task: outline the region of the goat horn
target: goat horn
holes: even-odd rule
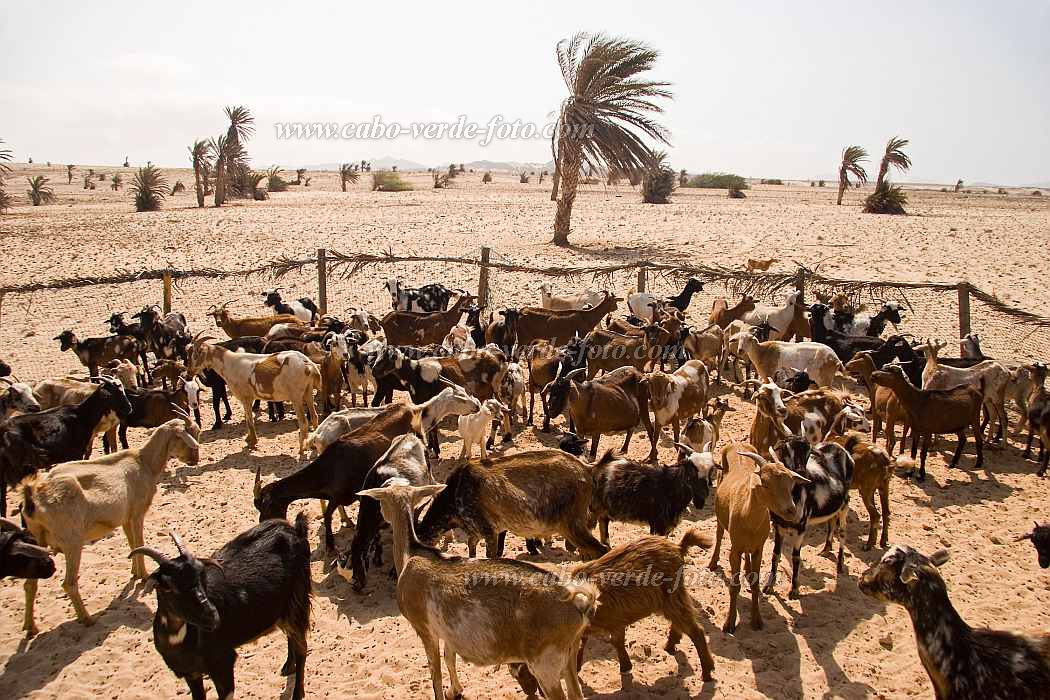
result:
[[[143,555],[148,556],[153,559],[159,564],[163,564],[171,561],[168,557],[159,551],[151,547],[145,546],[132,549],[127,558],[131,558],[136,555]]]
[[[1025,540],[1031,540],[1033,537],[1033,533],[1028,533],[1023,535],[1022,535],[1015,538],[1014,542],[1019,542]]]
[[[757,464],[760,466],[763,466],[769,462],[760,455],[756,453],[748,451],[740,451],[736,453],[742,457],[746,457],[753,460]]]
[[[255,477],[253,490],[254,496],[256,500],[260,498],[261,494],[261,463],[257,467]]]
[[[14,530],[16,531],[21,530],[21,527],[14,521],[8,518],[0,518],[0,531],[10,530]]]
[[[187,556],[191,556],[191,554],[178,534],[174,529],[169,529],[169,534],[180,555]]]

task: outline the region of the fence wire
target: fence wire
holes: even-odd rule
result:
[[[27,381],[87,372],[72,352],[61,352],[54,337],[67,328],[82,338],[109,335],[107,320],[113,312],[134,313],[146,305],[163,303],[163,281],[155,271],[121,280],[68,280],[49,284],[39,282],[0,290],[0,357],[13,366],[16,376]],[[488,313],[507,307],[537,306],[540,302],[540,284],[549,283],[554,294],[585,289],[608,290],[623,298],[638,290],[638,269],[646,267],[645,290],[659,298],[677,295],[691,274],[705,281],[705,289],[695,294],[686,313],[694,327],[705,327],[713,301],[724,296],[733,304],[746,291],[765,303],[779,305],[795,286],[793,275],[752,275],[723,268],[688,268],[637,261],[604,269],[537,268],[494,255],[488,270]],[[261,265],[249,271],[217,271],[173,272],[172,310],[185,314],[192,332],[209,330],[224,338],[208,314],[211,307],[230,301],[228,308],[235,317],[272,314],[262,301],[262,290],[279,286],[286,300],[309,296],[320,303],[316,265],[305,259],[295,266],[280,262]],[[328,312],[343,317],[350,308],[363,308],[380,317],[391,308],[385,282],[398,277],[409,288],[436,282],[477,295],[482,264],[474,258],[404,260],[388,253],[362,265],[329,265],[326,278]],[[863,304],[875,311],[887,300],[900,301],[904,317],[899,332],[951,341],[960,335],[958,290],[952,285],[918,286],[905,283],[831,280],[810,274],[806,278],[806,300],[811,303],[820,294],[844,291],[855,305]],[[1005,306],[980,292],[970,296],[970,329],[980,335],[984,352],[1010,364],[1050,359],[1050,321]],[[626,304],[620,304],[619,312],[627,313]]]

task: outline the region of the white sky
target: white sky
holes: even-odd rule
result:
[[[256,117],[258,131],[248,148],[256,166],[294,165],[393,156],[431,164],[477,160],[548,160],[549,144],[542,140],[502,140],[483,147],[476,141],[393,140],[276,140],[275,121],[360,122],[379,114],[384,122],[453,121],[460,115],[484,124],[494,115],[543,124],[566,93],[552,53],[556,42],[578,30],[604,31],[646,41],[663,52],[653,77],[670,81],[676,96],[663,119],[672,133],[671,164],[691,170],[729,170],[748,176],[803,178],[834,175],[842,146],[857,143],[876,154],[894,133],[911,139],[911,181],[1025,183],[1050,181],[1049,2],[765,2],[493,2],[337,2],[308,9],[296,2],[78,2],[0,4],[0,134],[20,162],[30,155],[39,162],[118,163],[126,153],[135,164],[187,165],[186,146],[195,139],[218,135],[225,127],[223,105],[246,104]]]

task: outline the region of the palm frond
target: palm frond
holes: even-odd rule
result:
[[[9,163],[12,159],[13,153],[10,149],[0,148],[0,180],[5,175],[13,171]],[[4,143],[2,139],[0,139],[0,144]]]
[[[227,131],[227,139],[233,141],[245,141],[254,134],[254,118],[247,107],[241,106],[225,107],[225,113],[230,122],[230,125]]]
[[[866,199],[863,211],[866,213],[900,215],[906,215],[904,207],[907,203],[907,197],[901,187],[885,181],[870,195]]]
[[[50,181],[46,177],[39,175],[32,178],[26,178],[31,188],[26,192],[33,206],[39,206],[43,204],[52,204],[55,200],[55,196],[52,188],[46,184]]]
[[[134,175],[129,189],[133,193],[135,206],[137,212],[154,211],[160,209],[163,202],[167,195],[167,182],[161,173],[160,169],[153,165],[149,165],[139,169]]]
[[[840,168],[842,172],[846,177],[846,182],[849,183],[848,175],[852,174],[862,183],[868,181],[868,176],[865,169],[861,163],[868,161],[868,155],[865,149],[859,146],[848,146],[843,150]]]

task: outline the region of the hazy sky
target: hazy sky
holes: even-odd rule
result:
[[[673,83],[675,99],[667,105],[665,123],[672,133],[671,164],[691,170],[730,170],[748,176],[799,178],[834,175],[842,146],[859,143],[875,154],[894,133],[911,139],[912,181],[984,181],[1011,185],[1050,181],[1050,77],[1050,2],[723,2],[470,2],[341,2],[314,6],[291,2],[78,2],[3,3],[0,7],[0,134],[19,160],[114,164],[127,154],[135,164],[186,165],[186,145],[224,130],[223,105],[247,104],[257,119],[257,134],[248,147],[256,166],[284,166],[394,156],[432,164],[482,159],[543,161],[550,157],[545,140],[495,140],[487,146],[467,140],[277,140],[275,123],[289,121],[362,122],[378,114],[385,124],[456,120],[460,115],[484,125],[494,115],[543,125],[566,93],[553,56],[555,42],[578,30],[605,31],[649,42],[663,53],[653,76]]]

